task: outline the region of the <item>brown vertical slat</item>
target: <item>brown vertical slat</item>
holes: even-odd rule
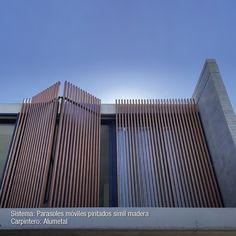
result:
[[[68,198],[69,190],[71,183],[70,179],[70,175],[71,171],[73,174],[72,164],[71,164],[73,157],[73,153],[72,155],[73,150],[72,147],[74,135],[73,123],[73,119],[74,115],[73,114],[73,110],[74,104],[72,103],[68,103],[69,111],[68,109],[69,123],[68,129],[69,129],[67,141],[67,145],[66,153],[68,154],[67,161],[67,168],[64,169],[66,170],[65,172],[63,182],[63,188],[65,193],[63,197],[62,207],[63,205],[69,204],[70,207],[71,205],[71,204]],[[75,90],[73,85],[70,85],[69,91],[74,102],[74,90]]]
[[[81,170],[82,163],[83,159],[82,160],[81,154],[83,134],[83,117],[84,113],[82,108],[78,107],[78,119],[76,119],[77,123],[77,126],[79,126],[78,140],[78,144],[77,149],[78,155],[76,159],[78,164],[77,165],[77,174],[75,175],[76,181],[75,195],[75,199],[74,206],[81,205],[80,201],[79,203],[80,197],[79,198],[80,188],[80,183],[82,171]],[[79,100],[82,104],[83,100],[83,94],[81,90],[79,90]]]
[[[99,192],[100,174],[100,142],[101,122],[101,104],[100,100],[96,98],[96,110],[97,118],[96,122],[97,126],[97,130],[96,135],[97,133],[96,144],[97,151],[96,155],[97,165],[96,171],[97,169],[97,178],[96,195],[96,206],[99,206]]]
[[[124,100],[124,114],[125,112],[124,119],[124,123],[126,131],[126,144],[127,162],[127,176],[129,184],[128,197],[128,205],[132,207],[133,205],[134,207],[134,183],[133,172],[132,157],[131,148],[129,148],[130,146],[130,125],[128,125],[128,121],[130,117],[130,107],[128,104],[128,100]]]
[[[94,164],[93,157],[95,156],[94,153],[94,149],[92,148],[90,148],[89,159],[89,165],[88,170],[89,168],[88,175],[88,191],[86,199],[87,199],[87,206],[89,206],[93,205],[92,200],[93,196],[92,191],[93,191],[92,187],[93,179],[93,162]],[[94,122],[95,120],[93,115],[91,111],[90,115],[90,127],[89,125],[90,131],[90,137],[89,146],[91,147],[95,146],[94,141],[94,131],[93,133],[94,127]],[[90,104],[96,104],[96,101],[94,97],[92,96],[90,99]],[[100,165],[100,162],[99,163]],[[100,166],[99,167],[100,169]]]
[[[120,151],[121,153],[120,146],[119,132],[120,124],[120,117],[119,100],[116,99],[115,101],[116,117],[116,147],[117,155],[116,162],[117,182],[117,201],[119,206],[121,201],[121,197],[120,184],[121,186],[120,177],[121,177],[120,172]]]
[[[85,202],[86,202],[85,198],[87,190],[86,181],[87,181],[88,163],[88,153],[87,155],[88,149],[88,144],[89,128],[89,124],[88,120],[89,112],[85,112],[85,118],[84,122],[85,128],[84,142],[83,156],[84,160],[84,165],[83,169],[84,173],[82,177],[83,177],[82,182],[82,189],[85,191],[81,191],[82,195],[82,206],[84,207],[86,206]],[[85,94],[85,107],[87,106],[88,102],[88,97],[86,93]]]
[[[126,174],[125,174],[127,166],[126,161],[126,145],[124,135],[124,131],[123,112],[124,114],[123,107],[123,100],[121,99],[120,109],[121,117],[121,129],[122,143],[121,141],[122,148],[121,159],[123,159],[123,163],[122,161],[124,168],[124,173],[120,173],[123,179],[125,179],[126,186],[128,189],[128,183],[126,178]],[[124,206],[127,206],[126,202],[127,200],[127,189],[124,189],[124,182],[121,182],[121,188],[124,192],[123,193],[124,198],[123,201]]]
[[[138,193],[140,189],[139,184],[139,180],[137,170],[138,167],[136,157],[135,142],[134,123],[134,118],[135,120],[134,113],[134,105],[132,101],[133,100],[129,100],[128,110],[130,106],[130,115],[128,123],[130,136],[130,146],[132,147],[131,154],[132,162],[131,166],[133,175],[134,176],[133,183],[134,191],[133,202],[133,206],[137,206],[139,204],[140,200],[139,193]]]
[[[87,182],[87,190],[85,198],[85,205],[88,207],[92,205],[91,200],[92,194],[91,196],[92,179],[93,178],[91,174],[92,172],[92,165],[94,156],[93,151],[93,149],[89,147],[93,147],[93,121],[94,123],[92,111],[90,111],[89,116],[89,131],[88,148],[88,165]],[[90,96],[89,99],[89,104],[95,104],[95,100],[93,96]],[[98,164],[98,169],[99,167],[100,161]]]
[[[88,116],[86,120],[87,120],[88,125],[87,138],[87,145],[86,151],[87,161],[86,165],[85,182],[85,187],[84,202],[84,206],[86,207],[90,206],[88,205],[88,201],[89,183],[89,172],[91,171],[90,167],[90,163],[91,151],[90,147],[92,147],[91,144],[90,138],[91,134],[91,116],[90,112],[91,111],[87,112],[87,116]],[[88,97],[88,99],[87,103],[89,104],[93,103],[91,101],[91,97]]]
[[[133,205],[132,201],[133,201],[132,197],[131,197],[133,193],[132,184],[131,174],[129,169],[130,167],[129,162],[130,157],[129,140],[129,132],[127,123],[127,119],[129,119],[129,114],[127,110],[126,100],[121,99],[121,103],[120,107],[121,115],[121,122],[120,120],[121,125],[120,130],[122,138],[122,142],[120,143],[120,147],[122,147],[123,152],[121,152],[120,161],[121,164],[123,159],[124,166],[124,170],[120,173],[120,177],[124,179],[126,184],[124,184],[124,181],[120,181],[121,185],[121,189],[120,191],[121,193],[124,197],[122,202],[124,202],[124,206],[131,206]]]
[[[86,159],[84,158],[85,156],[84,152],[85,150],[85,145],[86,127],[86,117],[87,114],[84,110],[83,113],[83,117],[82,121],[83,129],[82,141],[81,152],[81,159],[82,159],[80,172],[81,172],[80,178],[79,193],[79,205],[82,206],[83,206],[83,192],[85,191],[84,188],[84,183],[85,167],[85,163]],[[86,101],[86,97],[84,91],[83,93],[83,103],[87,102]],[[83,190],[83,191],[80,190],[84,189]]]
[[[138,153],[137,148],[138,148],[137,139],[137,111],[136,104],[134,100],[132,100],[132,106],[133,120],[132,118],[133,124],[133,149],[135,150],[135,154],[134,159],[136,163],[135,173],[137,177],[136,188],[137,188],[137,192],[136,201],[138,205],[142,205],[143,204],[142,195],[141,197],[142,193],[143,185],[142,187],[141,177],[139,171],[140,171],[140,167],[139,162],[137,158]]]
[[[67,200],[66,200],[71,207],[75,206],[74,205],[73,198],[73,196],[72,196],[75,189],[74,183],[74,179],[76,174],[76,162],[75,164],[76,156],[76,144],[77,138],[76,131],[77,133],[77,128],[75,120],[75,116],[77,116],[76,111],[77,110],[75,104],[73,104],[72,107],[72,130],[73,134],[72,135],[73,139],[71,141],[71,145],[70,149],[71,155],[71,161],[70,170],[68,178],[69,179],[69,183],[67,186],[66,193],[67,191]],[[73,97],[76,102],[77,100],[77,89],[73,87]]]
[[[76,206],[76,198],[75,200],[76,193],[75,195],[76,184],[78,173],[78,150],[79,136],[80,126],[77,122],[77,119],[74,118],[74,125],[75,133],[73,141],[73,160],[72,169],[70,177],[70,180],[72,183],[69,190],[69,195],[71,199],[71,206],[74,207]],[[79,111],[80,111],[75,105],[74,108],[73,113],[75,117],[78,117],[79,115]],[[80,90],[79,89],[75,89],[75,101],[78,101],[78,98],[80,94]]]
[[[85,112],[81,107],[80,110],[80,118],[79,116],[81,129],[79,143],[79,156],[78,154],[79,162],[79,170],[78,168],[79,176],[77,181],[76,190],[76,204],[80,206],[82,206],[81,197],[82,182],[83,172],[83,161],[84,163],[83,154],[83,140],[85,131],[84,130],[84,120]],[[81,93],[80,100],[83,105],[84,102],[84,94],[81,90]]]

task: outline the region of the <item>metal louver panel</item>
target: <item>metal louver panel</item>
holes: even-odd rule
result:
[[[49,204],[50,207],[94,207],[99,206],[99,176],[100,130],[100,100],[77,87],[65,81],[64,90],[64,94],[61,103],[61,108],[58,135],[55,158],[53,166],[52,180],[50,189]]]
[[[199,116],[193,100],[118,100],[116,103],[117,149],[118,200],[118,207],[223,207],[211,162]]]
[[[49,167],[54,131],[56,120],[58,105],[58,95],[60,82],[59,82],[37,95],[33,97],[31,103],[29,99],[23,101],[22,107],[18,119],[12,143],[9,154],[6,168],[0,192],[0,207],[14,208],[15,207],[41,207],[43,206]]]

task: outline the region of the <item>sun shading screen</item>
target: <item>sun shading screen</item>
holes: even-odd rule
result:
[[[193,100],[117,100],[116,105],[117,153],[118,202],[118,207],[222,207],[221,200],[203,131],[197,110]]]
[[[50,207],[94,207],[99,206],[99,164],[100,142],[100,100],[77,87],[65,81],[64,90],[64,94],[61,101],[61,108],[55,157],[53,167],[52,180],[50,189],[49,204]]]
[[[32,98],[32,101],[28,100],[24,100],[18,118],[17,124],[9,154],[5,172],[0,192],[0,207],[14,208],[15,207],[39,207],[43,206],[48,175],[48,170],[50,161],[54,130],[55,126],[58,106],[58,100],[59,82]]]

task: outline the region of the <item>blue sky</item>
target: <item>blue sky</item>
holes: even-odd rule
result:
[[[23,98],[30,97],[58,80],[63,81],[67,80],[102,99],[103,104],[113,102],[115,98],[180,98],[191,97],[206,58],[216,58],[226,87],[235,111],[236,109],[236,0],[230,0],[72,0],[0,0],[0,102],[21,102]]]

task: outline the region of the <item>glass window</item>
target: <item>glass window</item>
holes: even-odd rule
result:
[[[11,142],[15,126],[14,124],[0,124],[0,183],[3,175],[3,174],[9,149]]]
[[[116,154],[116,133],[115,120],[110,118],[111,119],[102,119],[101,132],[101,138],[100,161],[100,207],[116,207],[117,205],[117,179],[116,177],[117,173],[116,168],[117,170],[117,166],[116,161],[117,163]]]
[[[109,207],[109,126],[107,125],[102,125],[101,128],[101,153],[100,158],[101,156],[100,163],[100,167],[101,168],[100,175],[100,206]]]

